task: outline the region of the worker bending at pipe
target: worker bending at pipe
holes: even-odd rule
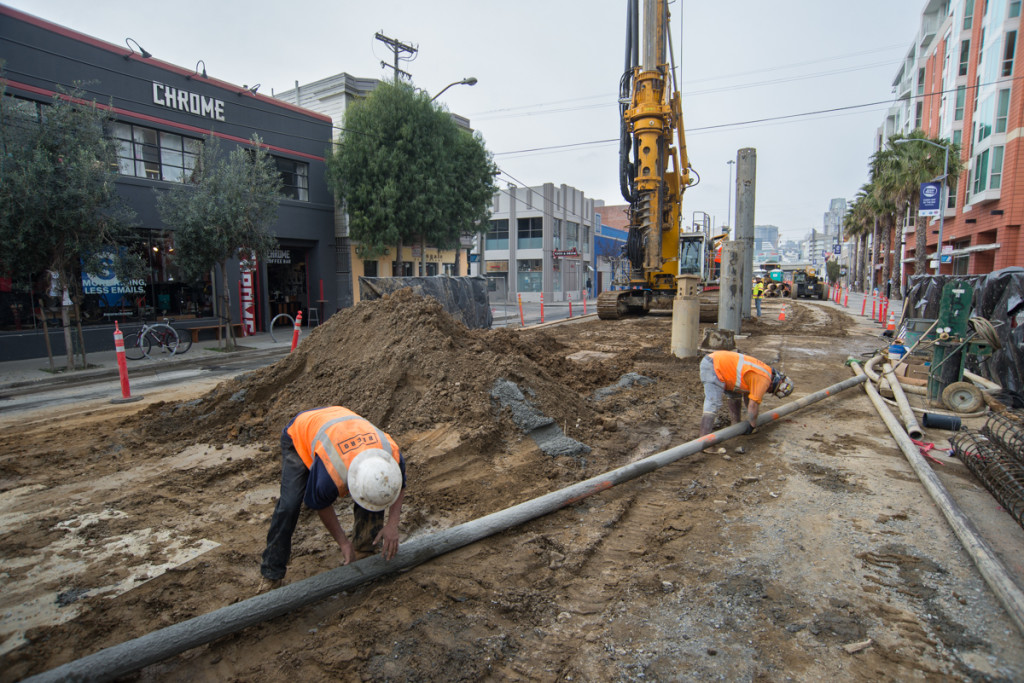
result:
[[[750,398],[747,407],[748,428],[746,434],[753,432],[756,425],[760,404],[765,393],[771,393],[780,399],[790,396],[794,387],[792,381],[784,374],[752,356],[733,351],[715,351],[703,358],[700,364],[700,377],[704,387],[704,401],[699,436],[705,436],[713,431],[715,415],[722,404],[723,395],[728,393],[731,424],[738,424],[741,420],[741,401],[744,394]]]
[[[357,559],[356,553],[372,553],[374,546],[380,545],[384,560],[390,560],[398,551],[398,527],[406,481],[405,463],[394,440],[371,423],[348,409],[335,406],[304,411],[295,416],[283,431],[281,439],[282,463],[280,495],[273,513],[261,564],[262,588],[276,586],[283,579],[290,556],[292,539],[302,504],[316,511],[342,552],[342,566]],[[353,541],[349,540],[341,526],[332,505],[337,498],[347,494],[352,496],[354,518]],[[389,510],[386,524],[383,510]]]

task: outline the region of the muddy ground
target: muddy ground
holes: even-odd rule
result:
[[[728,444],[726,454],[700,453],[519,527],[144,669],[126,680],[156,681],[721,680],[1024,680],[1024,642],[913,473],[860,388],[856,387]],[[217,386],[184,388],[156,403],[80,405],[0,423],[0,681],[13,681],[255,595],[258,564],[278,487],[280,430],[297,410],[338,403],[359,412],[396,437],[407,458],[409,486],[400,529],[405,540],[465,522],[696,438],[702,401],[696,359],[677,359],[669,353],[670,320],[661,315],[611,322],[594,319],[531,330],[467,331],[433,303],[402,292],[377,302],[364,302],[331,318],[277,364]],[[777,320],[780,302],[766,302],[764,318],[746,322],[738,347],[791,374],[798,398],[850,377],[843,360],[883,347],[877,330],[827,304],[788,302],[785,322]],[[941,456],[940,476],[1018,578],[1024,576],[1024,533],[959,462]],[[583,448],[555,457],[543,452],[491,394],[499,379],[515,383],[534,407]],[[338,566],[340,554],[314,513],[302,513],[286,582],[295,582]],[[928,431],[925,439],[944,447],[946,432]],[[351,526],[349,505],[337,503],[342,524]],[[616,384],[631,372],[654,381]]]

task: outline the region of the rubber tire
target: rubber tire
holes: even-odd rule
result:
[[[150,342],[148,337],[143,337],[140,344],[138,333],[126,336],[124,339],[125,357],[129,360],[140,360],[147,356],[150,349]]]
[[[192,343],[191,333],[187,330],[182,330],[174,329],[178,337],[178,345],[175,351],[175,355],[180,355],[186,353],[191,348],[193,341]]]
[[[152,325],[147,332],[146,337],[149,342],[149,348],[145,349],[146,357],[150,358],[165,359],[172,357],[176,353],[179,343],[179,339],[176,331],[168,325],[160,323]],[[151,355],[153,346],[162,351],[166,350],[166,354]]]
[[[942,403],[951,410],[964,414],[976,412],[984,406],[984,400],[981,390],[970,382],[959,381],[948,385],[942,392]]]

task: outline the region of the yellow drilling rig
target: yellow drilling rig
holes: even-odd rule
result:
[[[709,283],[714,263],[714,243],[709,226],[695,226],[692,232],[681,231],[682,194],[693,183],[686,148],[684,129],[670,38],[668,0],[643,0],[643,27],[641,47],[640,0],[627,0],[626,64],[620,83],[621,134],[620,139],[620,185],[623,196],[629,204],[629,228],[620,276],[612,285],[623,288],[600,293],[598,300],[598,316],[603,319],[618,319],[626,315],[647,313],[651,308],[670,308],[677,289],[676,276],[682,274],[700,274],[702,283]]]

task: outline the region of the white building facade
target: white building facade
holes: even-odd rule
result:
[[[498,192],[494,196],[489,230],[484,241],[483,272],[488,279],[492,300],[515,301],[521,296],[523,301],[554,301],[579,300],[594,276],[595,236],[600,226],[600,209],[604,202],[586,197],[582,191],[565,185],[546,184],[527,188],[511,186]]]

